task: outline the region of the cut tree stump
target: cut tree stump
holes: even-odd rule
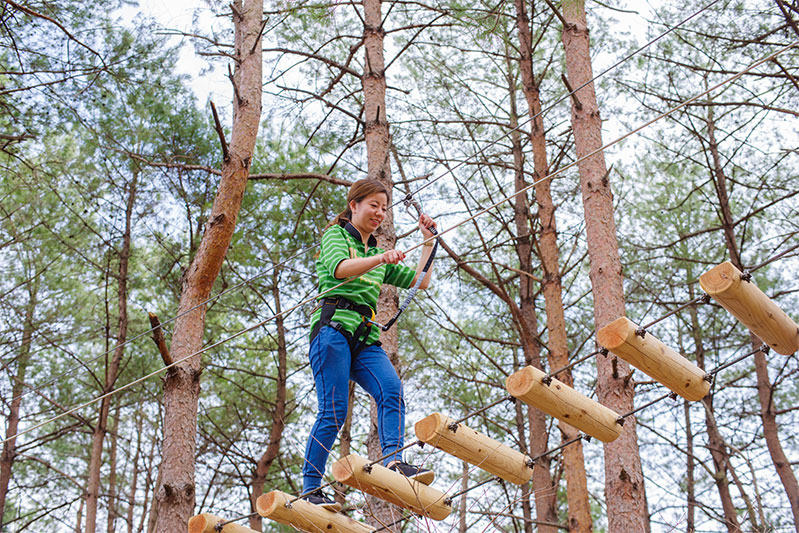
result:
[[[311,533],[325,532],[336,533],[373,533],[376,529],[340,513],[330,511],[304,500],[296,500],[287,505],[292,499],[287,493],[275,490],[259,497],[256,502],[256,510],[260,516]]]
[[[521,485],[529,481],[532,477],[533,470],[526,465],[530,458],[520,452],[481,433],[462,424],[457,424],[456,429],[449,429],[455,421],[440,413],[435,413],[415,423],[415,433],[420,440],[445,452],[512,483]]]
[[[703,290],[769,346],[780,354],[789,355],[799,350],[799,326],[775,303],[752,282],[742,279],[742,274],[731,262],[724,262],[700,276],[700,285]]]
[[[611,442],[620,436],[622,426],[617,421],[620,415],[611,409],[589,398],[556,379],[552,378],[551,383],[547,386],[542,380],[547,376],[542,371],[532,366],[528,366],[506,378],[506,387],[510,394],[522,401],[604,442]]]
[[[442,492],[416,481],[410,479],[379,464],[375,464],[365,468],[369,464],[368,460],[355,454],[350,454],[334,463],[332,467],[333,477],[339,482],[398,506],[409,509],[420,515],[429,517],[435,520],[444,520],[452,511],[451,506],[445,503],[446,495]]]
[[[710,387],[710,382],[704,379],[705,372],[680,354],[670,348],[650,333],[641,331],[643,336],[639,335],[639,326],[625,317],[621,317],[599,330],[597,336],[599,344],[689,401],[698,401],[705,397]]]
[[[188,522],[188,533],[219,533],[215,528],[217,524],[226,520],[211,514],[202,514],[192,517]],[[252,529],[235,523],[231,523],[226,525],[221,529],[221,533],[259,533]]]

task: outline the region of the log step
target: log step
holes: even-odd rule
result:
[[[710,387],[710,382],[704,379],[705,372],[680,354],[670,348],[650,333],[639,330],[639,326],[625,317],[621,317],[599,330],[597,336],[599,343],[614,354],[645,373],[689,401],[698,401],[705,397]]]
[[[304,500],[297,500],[286,506],[293,499],[287,493],[275,490],[259,497],[256,502],[256,510],[260,516],[298,529],[310,533],[328,532],[333,533],[373,533],[376,529],[343,514],[330,511]]]
[[[440,413],[435,413],[415,423],[415,432],[418,439],[428,444],[509,482],[520,485],[529,481],[532,477],[533,469],[527,466],[528,457],[514,449],[462,424],[453,427],[455,421]]]
[[[218,523],[226,521],[224,519],[211,514],[201,514],[193,517],[188,522],[188,533],[219,533],[215,528]],[[221,529],[221,533],[259,533],[252,529],[235,523],[231,523],[226,525]]]
[[[611,442],[620,436],[622,426],[617,421],[620,415],[611,409],[589,398],[556,379],[552,379],[549,385],[544,384],[543,379],[547,376],[542,371],[532,366],[528,366],[506,378],[506,388],[512,396],[604,442]]]
[[[351,454],[336,461],[332,466],[332,472],[335,479],[339,482],[398,506],[409,509],[420,515],[429,517],[435,520],[444,520],[452,511],[451,506],[445,503],[446,497],[444,493],[421,483],[410,479],[379,464],[374,464],[367,468],[368,460],[355,454]]]
[[[702,289],[765,343],[780,354],[789,355],[799,350],[799,326],[774,302],[751,281],[742,280],[742,274],[731,262],[724,262],[700,276],[700,285]]]

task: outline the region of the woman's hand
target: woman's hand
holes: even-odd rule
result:
[[[423,235],[425,240],[431,238],[433,235],[429,228],[437,228],[436,224],[431,217],[425,214],[421,214],[419,220],[419,227]]]
[[[386,264],[397,264],[401,261],[405,259],[405,255],[402,251],[398,250],[389,250],[381,254],[381,263]]]

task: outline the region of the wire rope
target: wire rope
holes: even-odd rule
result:
[[[742,70],[672,108],[643,123],[610,142],[584,155],[573,162],[497,201],[466,218],[411,247],[406,251],[410,252],[451,232],[463,225],[474,220],[501,205],[528,191],[544,180],[551,179],[606,149],[619,143],[658,121],[687,106],[691,103],[723,86],[736,80],[755,68],[773,59],[782,53],[799,45],[799,41],[795,41],[754,62]],[[176,366],[181,363],[264,325],[280,316],[285,316],[298,308],[327,294],[351,281],[352,278],[343,281],[327,290],[306,299],[284,311],[278,313],[221,340],[173,362],[127,384],[70,409],[56,416],[37,424],[3,440],[3,443],[57,420],[124,390]],[[370,272],[381,265],[377,265],[364,273]]]

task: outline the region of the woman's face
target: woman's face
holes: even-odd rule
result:
[[[352,221],[355,226],[370,233],[374,232],[380,225],[384,219],[388,208],[388,202],[386,194],[379,192],[370,195],[364,198],[359,202],[350,202],[350,208],[352,212]]]

